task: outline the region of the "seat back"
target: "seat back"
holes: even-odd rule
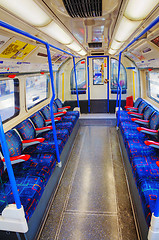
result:
[[[148,105],[148,103],[144,101],[143,101],[139,104],[138,109],[138,113],[142,114],[144,111],[144,110]]]
[[[54,100],[57,106],[57,108],[62,108],[63,106],[63,105],[60,99],[58,98]]]
[[[36,128],[41,128],[46,126],[44,119],[39,110],[38,112],[34,113],[30,118],[34,124]]]
[[[9,152],[11,158],[12,157],[18,156],[22,154],[22,142],[19,135],[18,134],[15,130],[12,129],[10,130],[9,131],[5,133],[5,136]]]
[[[151,116],[155,111],[154,108],[149,105],[148,104],[147,109],[146,107],[143,113],[144,120],[149,120]]]
[[[4,164],[2,160],[1,159],[0,157],[0,178],[3,174],[4,170]]]
[[[44,118],[48,120],[49,119],[51,119],[50,108],[48,106],[44,106],[46,107],[43,107],[40,111],[44,117]]]
[[[139,104],[144,100],[141,98],[139,98],[135,101],[134,106],[136,108],[138,108]]]
[[[149,121],[149,128],[154,130],[158,130],[159,128],[159,112],[155,112],[151,117]]]
[[[57,106],[55,102],[53,102],[53,112],[56,113],[58,112],[58,110]]]
[[[19,132],[23,140],[33,139],[36,138],[36,133],[35,129],[33,125],[29,119],[27,119],[25,120],[16,126],[17,131]]]

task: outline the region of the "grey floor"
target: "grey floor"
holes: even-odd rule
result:
[[[137,240],[136,232],[126,182],[118,141],[117,135],[115,127],[97,126],[81,126],[79,130],[64,174],[56,195],[40,238],[40,240],[54,239],[55,240],[110,240]]]

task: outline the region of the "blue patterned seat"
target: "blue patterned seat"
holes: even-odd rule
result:
[[[45,123],[44,119],[40,113],[40,111],[39,111],[35,113],[30,117],[36,128],[42,128],[46,126]],[[57,139],[62,140],[64,144],[65,145],[67,141],[69,136],[69,132],[68,129],[56,129],[56,131]],[[53,141],[54,139],[53,130],[48,130],[50,131],[40,133],[36,136],[39,137],[43,137],[47,140],[49,141]]]
[[[147,179],[145,180],[154,179],[159,180],[159,168],[156,163],[156,161],[159,161],[159,156],[155,155],[151,155],[145,156],[146,155],[142,156],[135,156],[132,160],[132,169],[133,173],[137,186],[139,186],[142,179]]]
[[[79,112],[77,111],[72,111],[68,110],[66,114],[66,116],[71,116],[69,115],[76,116],[78,119],[79,115]],[[55,98],[55,103],[57,106],[57,108],[62,108],[63,106],[63,105],[60,99],[58,97],[56,100]]]
[[[137,139],[131,139],[126,142],[126,148],[130,162],[131,162],[133,157],[143,155],[156,155],[158,154],[158,150],[152,148],[152,147],[145,145],[144,140],[145,139],[139,139],[135,138]]]
[[[24,153],[32,155],[45,153],[52,154],[56,155],[55,144],[54,140],[45,140],[44,142],[34,145],[26,147],[24,150]],[[32,123],[28,119],[24,121],[16,126],[16,128],[20,134],[23,140],[33,139],[36,138],[36,134],[35,129]],[[60,154],[61,153],[63,149],[65,143],[61,140],[58,139],[58,145]],[[40,119],[39,123],[41,121]]]
[[[70,135],[73,129],[73,125],[74,126],[72,122],[68,121],[69,122],[65,121],[60,121],[55,123],[56,126],[56,130],[67,130],[69,131],[69,135]],[[52,119],[51,118],[50,110],[48,106],[45,106],[43,109],[42,113],[46,120]],[[54,111],[56,114],[57,108],[57,106],[54,105]]]
[[[151,216],[155,209],[155,207],[157,196],[159,196],[159,184],[158,180],[150,179],[148,180],[144,179],[140,182],[140,186],[138,188],[139,194],[140,196],[143,209],[143,210],[148,227],[150,225],[151,217]]]
[[[44,190],[44,186],[43,181],[40,177],[36,176],[37,177],[26,176],[25,178],[23,177],[16,177],[16,183],[18,191],[20,198],[21,204],[23,205],[25,213],[26,218],[27,222],[31,217],[36,208]],[[11,186],[9,181],[5,181],[7,182],[3,182],[3,190],[1,185],[0,190],[0,213],[4,209],[7,204],[11,204],[15,203],[13,194]]]

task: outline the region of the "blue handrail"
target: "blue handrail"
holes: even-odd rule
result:
[[[77,80],[76,70],[75,57],[73,57],[74,73],[75,79],[76,90],[77,98],[77,102],[78,108],[80,108],[79,101],[78,91]]]
[[[21,208],[21,204],[18,191],[17,188],[15,179],[13,170],[12,165],[10,159],[9,152],[6,141],[4,132],[3,127],[1,116],[0,114],[0,139],[2,150],[6,165],[7,169],[10,182],[12,188],[13,194],[15,201],[17,209],[20,209]]]
[[[118,92],[120,84],[119,85],[120,79],[120,72],[121,56],[122,52],[128,48],[130,46],[136,41],[149,30],[156,25],[159,21],[159,16],[153,21],[152,22],[148,27],[147,27],[133,40],[121,51],[120,50],[119,57],[118,73],[118,81],[117,92],[116,107],[119,107],[118,115],[117,120],[117,128],[119,125],[120,112],[121,102],[121,96],[122,92],[120,89],[119,102],[118,101]]]

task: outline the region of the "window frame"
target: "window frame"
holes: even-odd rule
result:
[[[85,67],[85,77],[86,87],[84,88],[78,88],[78,87],[77,85],[79,95],[81,91],[85,91],[86,92],[82,94],[86,94],[87,87],[87,83],[86,68],[86,59],[84,58],[82,59],[80,59],[76,64],[76,73],[77,71],[77,64],[78,64],[83,61],[85,61],[84,65]],[[72,84],[73,86],[73,82],[74,78],[73,76],[74,72],[74,66],[71,71],[70,78],[70,87],[71,94],[75,94],[71,92],[76,92],[76,87],[72,88],[74,87],[71,87]]]
[[[26,75],[25,81],[24,86],[25,84],[25,108],[26,112],[30,111],[31,109],[35,107],[39,104],[47,100],[48,98],[49,100],[49,89],[50,75],[48,73],[43,75],[40,73],[36,74]],[[26,93],[27,95],[26,86],[26,81],[28,77],[42,76],[46,75],[47,77],[47,97],[34,104],[34,105],[28,108],[27,106],[27,102]]]
[[[148,82],[147,87],[147,96],[151,99],[158,103],[159,103],[159,100],[158,100],[150,95],[150,91],[151,93],[150,88],[150,84],[149,73],[150,75],[153,70],[154,73],[154,71],[158,71],[159,73],[159,68],[155,69],[154,69],[151,71],[147,71],[146,74],[146,82]]]
[[[117,89],[118,88],[112,88],[112,83],[111,85],[112,81],[112,77],[111,79],[112,74],[112,70],[111,65],[112,64],[111,61],[112,59],[117,61],[118,64],[119,62],[120,61],[115,58],[111,57],[110,60],[110,86],[111,94],[117,94]],[[122,63],[121,64],[122,68],[123,67],[125,73],[126,79],[125,77],[126,82],[125,86],[126,84],[125,88],[122,88],[122,94],[126,94],[127,92],[127,74],[126,69]],[[116,92],[112,93],[113,90],[116,91]],[[120,73],[121,75],[121,70]]]
[[[17,77],[12,79],[5,78],[0,80],[0,82],[3,81],[9,81],[13,80],[18,81],[18,100],[17,98],[18,102],[18,105],[19,111],[15,112],[17,111],[15,111],[14,115],[13,115],[10,117],[4,120],[2,120],[2,122],[3,124],[11,120],[12,119],[13,119],[19,115],[20,113],[20,82],[18,78]],[[14,95],[16,91],[15,92],[15,87],[16,87],[14,84]],[[14,109],[16,108],[16,105],[14,105]],[[14,100],[14,104],[15,104],[15,98]]]

